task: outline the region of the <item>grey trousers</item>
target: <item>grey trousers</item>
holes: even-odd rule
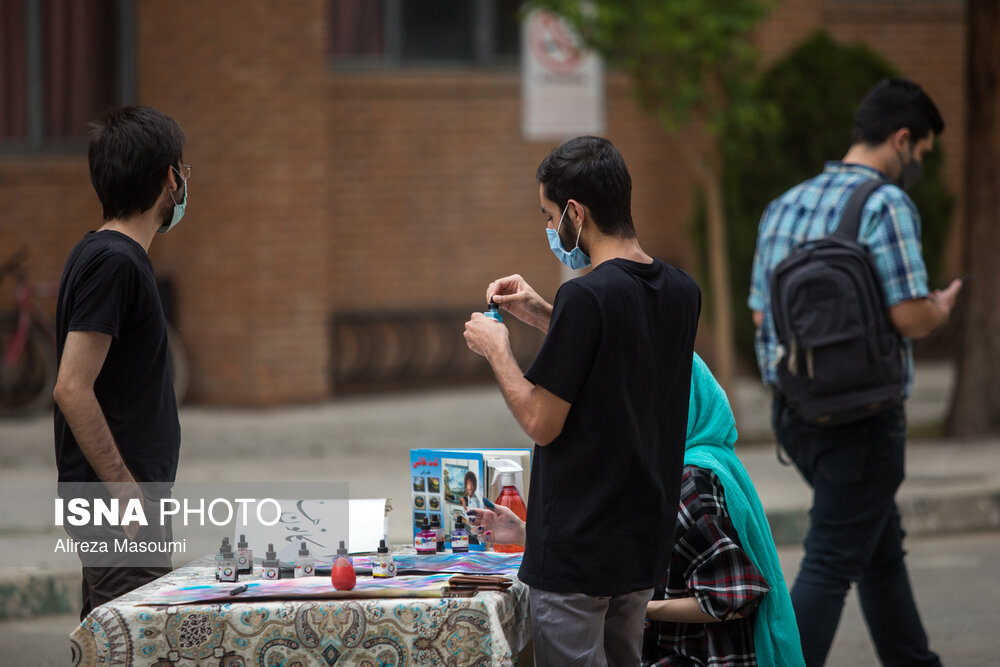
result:
[[[646,607],[653,594],[653,588],[618,596],[590,596],[582,594],[555,593],[532,588],[529,592],[530,614],[534,648],[535,663],[537,667],[636,667],[640,664],[643,629]]]

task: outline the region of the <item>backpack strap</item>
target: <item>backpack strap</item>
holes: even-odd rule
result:
[[[861,222],[861,213],[868,199],[877,188],[888,182],[879,178],[863,182],[853,190],[842,212],[839,224],[833,235],[845,237],[853,241],[857,240],[859,230]]]

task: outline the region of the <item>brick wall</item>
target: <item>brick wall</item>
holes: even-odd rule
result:
[[[166,237],[156,239],[151,251],[158,273],[176,280],[180,331],[187,342],[192,369],[191,396],[195,401],[250,404],[280,403],[320,398],[328,392],[326,325],[328,307],[327,246],[330,228],[327,210],[328,162],[324,0],[258,1],[249,2],[142,2],[139,7],[139,99],[172,115],[186,131],[189,142],[184,158],[193,165],[188,213],[182,225]]]
[[[185,159],[194,166],[187,217],[175,231],[155,239],[150,251],[158,274],[175,280],[179,323],[192,362],[191,399],[202,403],[260,405],[323,399],[330,391],[329,317],[338,313],[385,310],[481,307],[487,283],[498,276],[518,271],[550,298],[560,281],[560,267],[547,248],[534,177],[536,166],[557,142],[527,142],[520,137],[520,82],[516,70],[337,71],[327,66],[325,0],[214,2],[137,2],[138,99],[175,117],[189,136]],[[946,177],[960,198],[964,106],[962,3],[933,2],[933,11],[865,12],[858,1],[785,0],[757,34],[766,62],[773,61],[822,24],[839,40],[863,40],[925,86],[946,115]],[[0,154],[0,257],[22,244],[30,245],[32,276],[56,281],[69,248],[87,230],[100,224],[100,208],[90,187],[85,155],[44,156]],[[614,73],[607,79],[607,135],[621,150],[633,176],[633,213],[644,249],[694,272],[698,269],[689,234],[694,188],[690,175],[660,128],[635,107],[627,81]]]

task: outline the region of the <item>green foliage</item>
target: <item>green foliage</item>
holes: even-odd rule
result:
[[[677,132],[695,113],[717,131],[724,116],[740,119],[744,122],[759,122],[760,110],[749,86],[757,54],[750,40],[751,31],[772,6],[772,0],[531,0],[527,8],[547,9],[561,15],[580,35],[586,45],[601,55],[610,66],[620,68],[631,77],[642,107],[659,119],[668,131]]]
[[[865,46],[835,44],[827,34],[819,31],[760,77],[759,92],[763,101],[779,111],[775,122],[767,126],[745,124],[731,118],[724,123],[720,139],[723,162],[723,188],[728,229],[728,253],[737,351],[744,360],[752,363],[754,331],[746,304],[759,217],[770,201],[794,185],[821,172],[825,161],[842,157],[849,145],[854,112],[863,95],[880,79],[898,74],[890,65]],[[923,246],[932,288],[941,284],[942,251],[954,201],[941,180],[942,151],[938,145],[924,162],[924,178],[910,191],[923,219]],[[702,224],[696,220],[695,240],[704,244]]]

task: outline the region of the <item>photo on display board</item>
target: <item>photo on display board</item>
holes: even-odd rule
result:
[[[472,508],[482,508],[480,475],[477,469],[480,465],[477,461],[465,459],[452,460],[442,459],[443,474],[445,482],[445,501],[455,505],[460,505],[465,510]]]
[[[425,492],[425,480],[423,477],[415,476],[413,478],[413,492]]]
[[[461,498],[464,494],[464,481],[466,473],[469,472],[468,462],[464,460],[459,462],[453,460],[441,459],[444,491],[444,498],[446,502],[454,504],[461,504]]]

